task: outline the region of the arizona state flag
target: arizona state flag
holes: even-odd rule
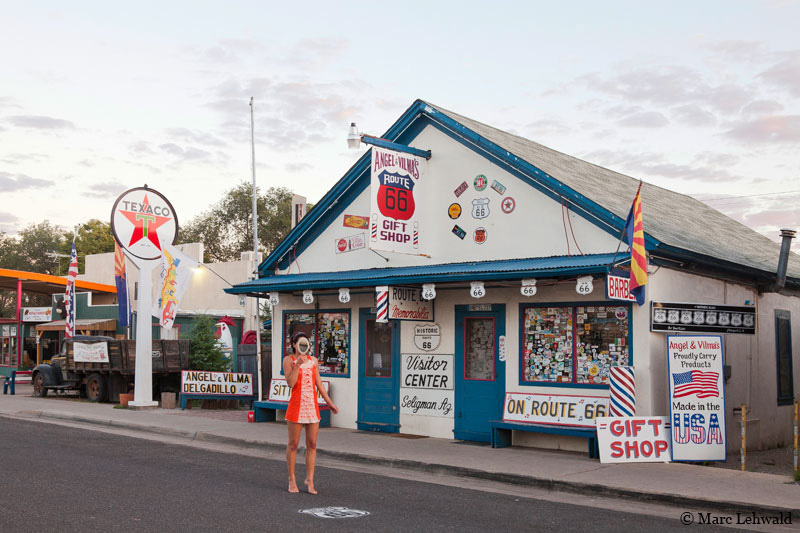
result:
[[[130,323],[130,317],[131,311],[127,285],[126,264],[125,257],[118,243],[115,242],[115,282],[117,290],[117,296],[119,315],[119,325],[126,328]]]
[[[645,297],[644,287],[647,282],[647,263],[645,249],[645,243],[643,225],[641,199],[641,188],[642,184],[640,180],[639,186],[626,222],[626,230],[628,243],[631,251],[631,264],[629,284],[630,293],[635,297],[638,305],[643,305]]]

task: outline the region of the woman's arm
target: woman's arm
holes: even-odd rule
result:
[[[333,403],[323,385],[319,372],[318,368],[318,364],[315,364],[314,369],[316,386],[326,403],[334,414],[338,413],[338,407]]]
[[[292,358],[288,356],[283,359],[283,370],[286,377],[287,383],[290,388],[293,388],[297,382],[300,366],[303,362],[301,360],[303,356],[298,357],[297,362],[292,362]]]

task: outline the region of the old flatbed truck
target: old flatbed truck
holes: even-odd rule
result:
[[[50,391],[78,390],[93,402],[119,402],[119,395],[126,393],[133,388],[135,377],[136,340],[117,340],[110,337],[92,336],[76,336],[62,341],[61,352],[57,357],[51,358],[50,364],[41,364],[36,366],[31,374],[35,397],[44,397]],[[160,390],[168,386],[176,391],[179,387],[181,370],[189,370],[189,352],[190,346],[188,340],[152,340],[152,353],[153,391],[156,396]],[[74,342],[89,344],[106,343],[109,362],[75,362],[74,357]]]

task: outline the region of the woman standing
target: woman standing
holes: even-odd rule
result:
[[[311,346],[308,336],[302,332],[297,332],[290,338],[293,354],[283,359],[283,369],[291,394],[286,416],[288,431],[288,442],[286,456],[288,469],[289,493],[299,493],[295,477],[296,456],[301,432],[305,426],[306,448],[306,465],[307,469],[305,483],[310,494],[317,494],[313,482],[316,456],[316,444],[320,418],[317,397],[318,390],[334,415],[339,409],[331,400],[322,384],[319,372],[317,358],[307,355]]]

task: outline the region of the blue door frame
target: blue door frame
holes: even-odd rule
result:
[[[374,321],[376,316],[372,309],[362,307],[359,311],[359,343],[358,408],[357,429],[363,430],[392,433],[399,432],[399,405],[400,363],[400,321],[389,321],[392,333],[391,353],[392,369],[391,377],[366,377],[367,325],[368,321]]]
[[[455,406],[454,435],[455,439],[485,442],[491,442],[491,429],[488,421],[502,419],[502,414],[505,389],[505,363],[500,361],[498,348],[500,344],[499,339],[501,335],[505,335],[505,304],[493,304],[490,311],[470,311],[468,305],[457,305],[455,309]],[[467,379],[465,373],[465,320],[475,318],[484,318],[493,320],[494,326],[493,346],[494,354],[494,371],[492,380]]]

